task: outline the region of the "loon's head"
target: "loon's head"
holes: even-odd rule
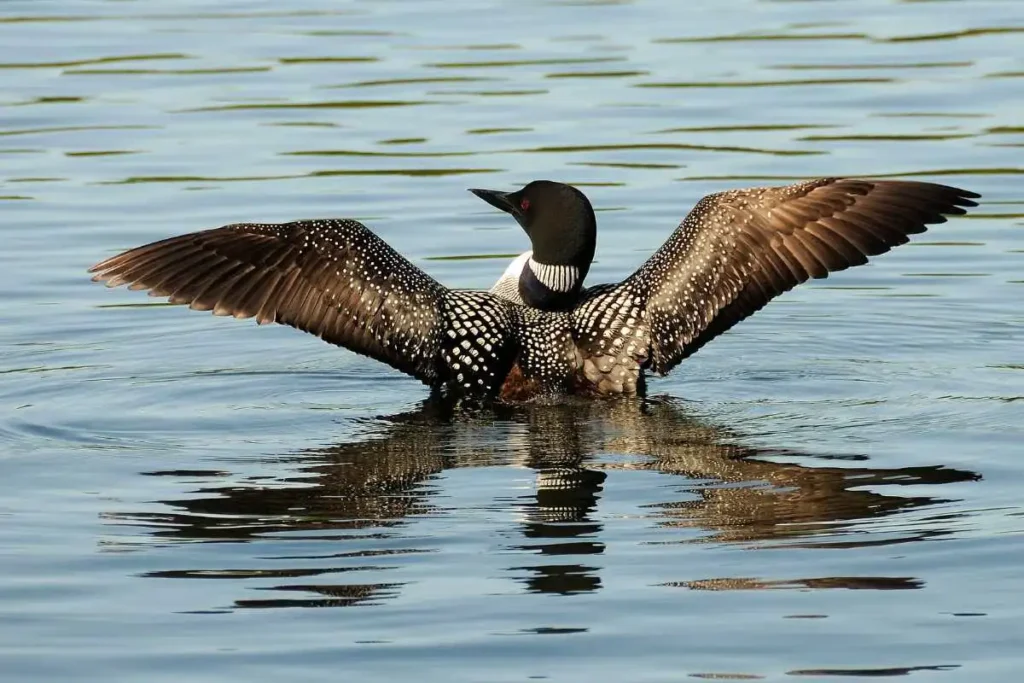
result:
[[[476,189],[469,190],[493,206],[511,214],[527,233],[532,245],[532,256],[525,260],[519,278],[519,293],[527,305],[546,310],[559,310],[571,307],[575,303],[594,256],[596,244],[596,218],[590,202],[582,192],[570,185],[544,180],[530,182],[519,191],[507,193],[492,190]]]

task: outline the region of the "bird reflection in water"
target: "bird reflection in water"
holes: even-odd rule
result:
[[[665,487],[658,487],[659,500],[645,506],[651,523],[666,531],[679,530],[679,542],[766,544],[830,547],[852,547],[919,540],[945,533],[934,525],[911,526],[890,534],[858,532],[870,521],[945,502],[941,497],[895,495],[892,486],[936,485],[978,479],[974,472],[935,466],[880,469],[849,462],[807,463],[830,458],[744,446],[739,436],[697,417],[671,400],[639,399],[507,407],[470,412],[430,399],[414,411],[370,422],[370,436],[278,458],[295,474],[286,478],[204,487],[179,500],[162,501],[168,512],[110,513],[115,523],[144,527],[160,541],[273,542],[276,550],[290,540],[314,545],[317,553],[273,558],[290,566],[243,570],[170,570],[149,572],[153,577],[258,579],[263,589],[297,597],[237,600],[234,607],[339,606],[376,603],[399,594],[403,584],[337,581],[337,574],[389,574],[399,555],[432,551],[428,540],[401,536],[417,517],[450,514],[437,495],[436,475],[451,468],[518,466],[534,470],[537,484],[529,496],[490,501],[514,513],[515,526],[502,534],[520,539],[505,547],[516,560],[508,570],[532,592],[575,594],[599,590],[603,524],[597,512],[606,478],[637,469],[678,477],[681,502],[663,502]],[[802,580],[805,587],[916,588],[921,584],[912,578],[834,577]],[[706,590],[775,588],[797,584],[746,579],[710,579],[677,585]],[[163,471],[148,474],[192,479],[216,473]],[[790,455],[786,463],[765,459]],[[329,584],[314,580],[331,574]]]

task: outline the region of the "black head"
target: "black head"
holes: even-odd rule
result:
[[[596,246],[596,218],[590,202],[581,191],[569,185],[545,180],[532,181],[517,192],[506,193],[492,190],[474,189],[469,190],[493,206],[511,214],[526,232],[531,241],[534,262],[545,266],[571,266],[578,270],[578,278],[570,294],[575,299],[592,262]],[[527,302],[542,308],[559,307],[551,300],[543,302]],[[561,301],[565,296],[555,297]]]
[[[469,190],[493,206],[509,213],[517,220],[530,238],[533,248],[534,257],[538,262],[553,265],[572,265],[582,268],[589,268],[596,244],[596,219],[590,202],[581,191],[569,185],[545,180],[532,181],[517,192],[505,193],[491,190],[475,189]]]

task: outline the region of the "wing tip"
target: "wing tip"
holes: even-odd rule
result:
[[[114,256],[95,263],[87,268],[85,272],[88,274],[93,274],[92,281],[98,282],[106,278],[112,262],[118,256]]]
[[[951,208],[944,212],[957,215],[965,214],[967,208],[977,207],[980,203],[975,201],[983,196],[979,193],[953,186],[939,186],[954,195],[950,199]]]

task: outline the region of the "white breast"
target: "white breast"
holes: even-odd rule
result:
[[[532,251],[527,251],[520,255],[512,261],[503,273],[489,291],[494,295],[521,305],[525,304],[519,292],[518,284],[520,276],[525,266],[532,256]]]

